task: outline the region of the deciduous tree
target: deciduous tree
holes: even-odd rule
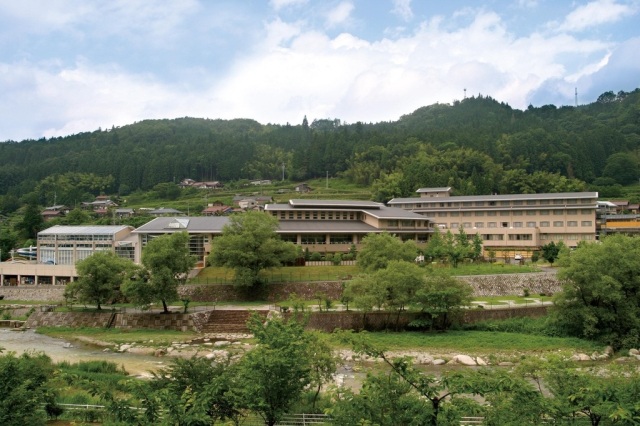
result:
[[[358,253],[357,258],[359,268],[366,272],[374,272],[380,269],[386,268],[390,261],[396,260],[409,262],[413,262],[417,254],[417,247],[414,241],[410,240],[404,242],[398,238],[388,233],[375,234],[371,233],[366,236],[362,241],[362,247]]]
[[[640,254],[640,239],[621,235],[615,235],[604,238],[600,243],[582,244],[567,259],[568,266],[559,272],[559,277],[566,281],[562,292],[556,295],[552,312],[554,323],[562,329],[574,336],[599,340],[616,348],[625,347],[636,347],[640,345],[640,270],[637,265]]]
[[[128,298],[138,305],[147,305],[153,300],[162,302],[164,312],[168,313],[167,303],[178,299],[177,287],[186,280],[188,274],[195,263],[194,257],[190,255],[188,246],[189,236],[185,231],[157,237],[150,241],[143,250],[142,257],[142,263],[145,269],[138,269],[132,273],[132,279],[123,286],[123,291]]]
[[[222,234],[214,240],[211,254],[208,259],[211,264],[217,266],[222,266],[234,269],[235,273],[234,283],[238,286],[251,287],[260,284],[259,274],[261,270],[280,266],[285,263],[295,260],[298,253],[295,245],[289,242],[282,241],[275,232],[278,227],[278,222],[276,218],[263,212],[255,212],[252,211],[231,216],[230,221],[223,229]]]
[[[129,272],[134,266],[132,262],[126,259],[118,257],[115,253],[108,251],[99,251],[80,261],[75,265],[78,273],[78,279],[75,287],[79,302],[96,303],[97,309],[101,310],[101,305],[113,299],[119,291],[121,286],[127,277]]]

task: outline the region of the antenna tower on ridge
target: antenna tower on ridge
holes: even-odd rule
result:
[[[575,107],[579,106],[578,105],[578,95],[577,86],[575,89]]]
[[[467,89],[465,87],[464,89],[464,99],[466,99],[466,93]]]

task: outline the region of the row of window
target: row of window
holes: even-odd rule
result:
[[[470,202],[472,201],[460,202],[451,201],[445,202],[441,201],[435,202],[417,202],[402,204],[402,207],[407,209],[418,208],[470,207],[495,207],[499,206],[503,207],[520,206],[534,206],[543,205],[541,206],[552,205],[558,206],[565,205],[576,205],[580,204],[585,205],[595,204],[597,200],[586,198],[584,199],[565,199],[543,200],[513,200],[491,201],[482,201]]]
[[[46,234],[44,235],[38,235],[38,240],[41,241],[105,241],[109,241],[114,239],[114,234],[104,234],[82,235],[55,234]]]
[[[272,215],[282,220],[303,220],[301,219],[310,220],[362,220],[358,212],[340,211],[281,211],[279,212],[273,212]]]
[[[461,212],[457,211],[449,212],[432,212],[422,213],[428,217],[473,217],[471,216],[480,217],[489,216],[487,217],[500,216],[504,217],[513,216],[534,216],[538,215],[543,216],[553,215],[557,216],[570,215],[576,215],[580,214],[587,215],[593,215],[593,210],[585,209],[574,209],[570,210],[514,210],[492,211],[465,211]]]
[[[565,221],[541,221],[539,222],[531,221],[529,222],[490,222],[486,223],[486,228],[534,228],[538,226],[541,227],[565,227]],[[469,222],[461,222],[463,223],[452,222],[450,225],[450,229],[457,229],[461,226],[465,229],[477,228],[475,229],[485,228],[485,222],[477,222],[473,223]],[[591,227],[594,223],[591,221],[580,221],[580,226],[585,227]],[[577,227],[579,222],[577,221],[566,221],[566,227]],[[446,225],[439,225],[439,228],[446,229]]]

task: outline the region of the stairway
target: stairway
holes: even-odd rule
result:
[[[210,315],[207,323],[202,326],[201,331],[202,333],[211,334],[239,334],[250,333],[246,325],[246,324],[252,312],[256,312],[264,319],[266,319],[268,312],[267,310],[215,310],[210,312]]]

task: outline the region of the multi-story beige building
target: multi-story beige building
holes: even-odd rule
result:
[[[427,217],[398,208],[386,206],[380,203],[369,201],[293,199],[286,204],[267,204],[264,210],[278,219],[279,223],[278,235],[283,239],[312,250],[332,253],[348,251],[352,244],[358,246],[367,234],[386,232],[394,234],[404,240],[413,240],[418,243],[426,242],[433,229],[431,222]]]
[[[389,201],[388,205],[404,209],[428,217],[441,231],[457,233],[460,227],[469,235],[479,234],[482,238],[485,250],[490,249],[496,250],[498,256],[517,254],[527,256],[533,251],[553,241],[557,243],[561,241],[569,247],[574,247],[581,241],[594,241],[596,237],[596,215],[598,192],[586,192],[465,196],[451,196],[451,188],[421,188],[416,191],[421,197],[403,198],[396,198]]]

